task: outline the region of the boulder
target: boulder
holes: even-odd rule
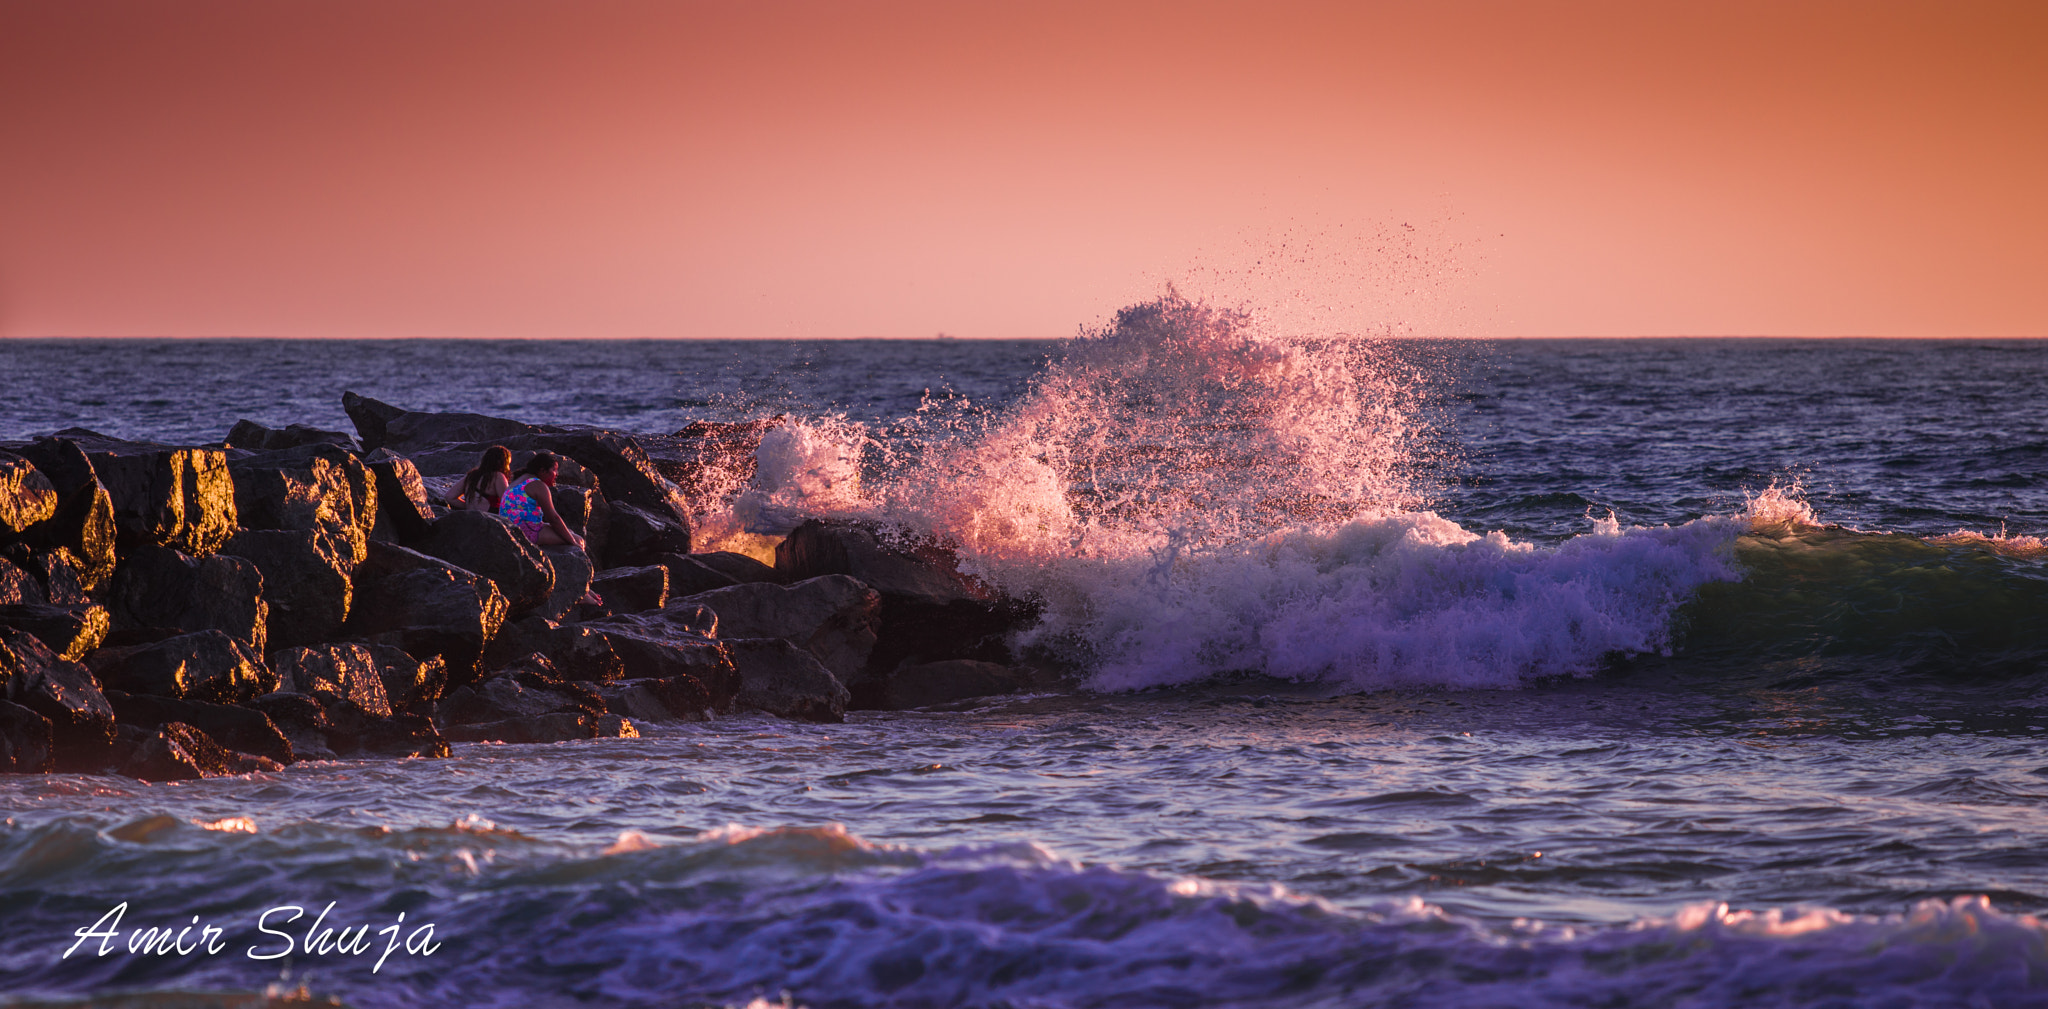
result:
[[[95,603],[95,593],[112,569],[103,572],[82,561],[67,548],[59,547],[28,555],[25,559],[28,572],[38,581],[42,596],[54,605],[67,606],[91,605]]]
[[[56,514],[59,497],[51,481],[28,460],[6,453],[0,453],[0,538],[19,536],[33,526],[51,518]]]
[[[268,610],[263,594],[263,577],[253,562],[233,556],[194,557],[167,547],[142,546],[127,554],[116,569],[106,598],[112,628],[117,631],[151,628],[170,628],[187,632],[219,630],[253,644],[259,654],[266,647]]]
[[[377,512],[377,484],[373,473],[349,452],[328,443],[238,457],[228,465],[234,477],[235,498],[241,525],[249,529],[315,531],[349,567],[361,561]]]
[[[279,690],[317,696],[324,693],[347,699],[372,717],[391,717],[392,711],[378,662],[370,648],[360,644],[327,644],[318,646],[286,649],[273,653],[272,662]]]
[[[598,738],[599,733],[599,716],[575,713],[552,713],[490,722],[449,725],[443,733],[448,740],[465,742],[544,743]]]
[[[70,607],[25,603],[0,605],[0,624],[25,631],[39,639],[62,659],[75,661],[100,646],[106,637],[110,626],[107,611],[102,607],[93,605]]]
[[[47,598],[39,582],[26,571],[4,558],[0,558],[0,605],[47,604]]]
[[[153,730],[167,723],[178,722],[196,727],[227,749],[264,757],[281,765],[293,763],[296,756],[287,738],[267,714],[250,707],[125,693],[119,690],[106,690],[105,695],[112,707],[118,723]]]
[[[502,518],[485,512],[458,510],[438,518],[420,542],[421,552],[492,580],[508,603],[508,614],[515,619],[546,605],[556,577],[548,555]]]
[[[1035,681],[1029,673],[998,664],[969,660],[948,660],[937,662],[904,666],[893,671],[885,679],[881,694],[884,706],[893,710],[913,709],[978,697],[1014,693],[1030,689]]]
[[[115,729],[115,716],[92,673],[80,664],[60,658],[33,635],[12,628],[0,627],[0,696],[45,718],[51,725],[52,762],[58,770],[96,770],[110,755]]]
[[[188,724],[173,722],[161,726],[142,741],[135,752],[118,769],[119,773],[148,782],[163,782],[227,776],[258,769],[276,769],[273,762],[269,768],[248,767],[246,761],[238,760],[203,731]]]
[[[116,562],[116,526],[111,495],[99,480],[91,462],[75,442],[47,437],[22,448],[20,454],[31,461],[53,483],[59,499],[54,515],[30,528],[23,539],[44,553],[60,548],[68,551],[77,571],[77,579],[85,590],[94,589],[111,574]]]
[[[722,639],[753,638],[784,638],[810,651],[841,683],[852,686],[866,681],[868,664],[877,640],[881,602],[879,593],[847,575],[823,575],[786,586],[762,582],[747,583],[701,593],[676,601],[679,606],[703,605],[718,614],[719,635]]]
[[[175,447],[123,441],[81,429],[69,429],[54,436],[75,442],[108,492],[120,546],[166,546],[194,556],[209,556],[228,538],[239,523],[233,482],[223,450]]]
[[[328,431],[301,424],[293,423],[281,429],[273,429],[247,419],[239,419],[226,435],[225,444],[234,448],[256,451],[274,451],[318,444],[334,445],[344,449],[354,449],[356,442],[354,437],[345,433]]]
[[[446,662],[436,654],[423,659],[415,658],[401,648],[385,645],[366,645],[378,670],[389,705],[394,711],[404,709],[413,704],[438,700],[447,688]]]
[[[602,559],[603,569],[656,564],[664,554],[689,554],[690,534],[686,525],[670,517],[625,502],[612,502],[606,529]]]
[[[659,564],[640,567],[613,568],[602,572],[592,580],[591,587],[603,600],[602,605],[612,613],[631,613],[663,608],[668,599],[668,570]]]
[[[348,631],[372,643],[399,647],[416,658],[442,657],[451,683],[464,683],[476,678],[478,661],[505,621],[508,607],[492,580],[398,545],[372,542],[365,561],[355,572],[355,594]]]
[[[587,548],[602,556],[602,527],[608,522],[610,510],[598,489],[571,485],[563,478],[552,490],[552,497],[558,514],[571,531],[585,538]],[[597,544],[589,542],[594,530],[600,536]]]
[[[554,584],[547,601],[535,614],[551,621],[559,622],[577,611],[579,601],[590,589],[594,569],[589,556],[583,549],[568,545],[556,545],[542,548],[554,572]]]
[[[85,661],[103,686],[130,693],[232,704],[277,690],[278,679],[251,647],[239,639],[214,629],[174,637],[149,644],[117,648],[102,648],[88,655]]]
[[[699,561],[696,556],[670,553],[661,555],[657,562],[668,569],[670,594],[672,598],[680,598],[741,583],[736,579]]]
[[[715,639],[716,617],[704,609],[673,606],[643,614],[618,615],[580,625],[583,629],[602,637],[620,658],[625,678],[666,678],[681,675],[693,676],[705,689],[713,709],[727,709],[740,688],[738,674],[725,647]]]
[[[388,447],[399,453],[411,454],[421,448],[448,442],[496,442],[506,437],[559,428],[545,428],[510,420],[469,413],[439,413],[407,411],[345,390],[342,399],[343,408],[356,428],[365,452]]]
[[[878,703],[871,691],[885,673],[901,665],[954,659],[1009,660],[1007,636],[1037,619],[1035,606],[1005,597],[959,570],[951,549],[937,541],[851,523],[810,520],[798,526],[777,548],[777,570],[793,581],[834,573],[849,575],[875,590],[881,599],[876,642],[864,675],[853,685],[856,708]]]
[[[375,478],[379,511],[378,524],[389,523],[392,536],[387,538],[402,544],[413,545],[423,538],[435,517],[420,473],[411,460],[381,448],[362,458]]]
[[[351,574],[356,564],[346,552],[347,545],[318,530],[242,529],[222,547],[222,555],[248,561],[261,575],[266,613],[264,644],[270,650],[296,647],[330,640],[339,634],[348,617],[353,594]]]
[[[428,718],[413,714],[398,714],[388,718],[376,719],[367,723],[360,735],[358,745],[361,751],[389,757],[447,758],[452,752],[446,739]]]
[[[741,707],[764,711],[781,717],[816,722],[842,722],[851,696],[847,688],[808,651],[783,638],[729,638],[725,641],[742,682],[735,702]]]
[[[654,678],[627,680],[598,685],[597,689],[604,700],[608,712],[638,721],[649,722],[704,721],[711,706],[709,697],[701,683],[692,676],[665,678]]]
[[[771,566],[744,554],[726,551],[718,551],[688,555],[691,559],[704,566],[727,576],[737,583],[771,582],[780,583],[787,581],[783,573]]]
[[[289,742],[297,760],[331,760],[337,757],[329,741],[330,723],[325,710],[317,699],[307,695],[290,692],[274,692],[247,702],[247,707],[265,715]]]
[[[52,762],[52,732],[49,720],[27,708],[9,701],[0,700],[0,773],[41,773],[49,770]]]

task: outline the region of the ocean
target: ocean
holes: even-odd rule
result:
[[[1167,297],[1068,341],[5,341],[0,440],[80,427],[132,439],[216,444],[238,418],[346,430],[344,389],[399,405],[664,435],[695,421],[781,417],[752,474],[697,502],[700,547],[761,551],[802,514],[874,517],[954,539],[969,570],[1044,607],[1018,653],[1077,672],[1087,689],[803,724],[750,713],[612,739],[545,745],[456,744],[453,759],[309,761],[272,773],[167,785],[84,775],[0,776],[0,990],[9,999],[129,1005],[251,1005],[334,999],[350,1006],[801,1006],[2048,1007],[2048,554],[2048,341],[1688,339],[1455,341],[1294,339],[1246,317]]]

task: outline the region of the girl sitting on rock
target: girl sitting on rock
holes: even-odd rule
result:
[[[559,474],[559,460],[553,453],[544,451],[536,453],[504,493],[499,506],[499,514],[510,521],[537,545],[573,545],[580,548],[584,546],[582,538],[570,531],[555,509],[551,493]]]
[[[505,446],[492,446],[484,452],[480,465],[467,473],[453,495],[445,500],[450,508],[494,512],[499,512],[501,500],[511,481],[511,452]]]

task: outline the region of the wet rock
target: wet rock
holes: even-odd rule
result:
[[[0,453],[0,537],[19,536],[31,527],[54,517],[58,504],[58,494],[51,482],[28,460],[6,453]]]
[[[119,768],[119,773],[148,782],[165,782],[227,776],[239,773],[239,765],[227,751],[200,729],[183,723],[173,722],[160,727],[143,740],[134,755]]]
[[[590,590],[593,570],[589,555],[582,549],[567,545],[542,547],[554,572],[554,582],[548,600],[535,614],[557,623],[577,611],[579,600]]]
[[[230,536],[238,524],[234,487],[224,452],[216,449],[182,448],[122,441],[77,428],[59,432],[56,437],[71,440],[83,451],[110,497],[119,546],[162,546],[200,557],[212,554]]]
[[[329,694],[346,699],[370,715],[381,718],[391,716],[392,710],[376,658],[370,648],[359,644],[327,644],[315,646],[280,650],[271,656],[279,690],[317,696]]]
[[[0,700],[0,773],[40,773],[50,770],[52,761],[52,734],[49,720],[27,708],[9,701]]]
[[[782,638],[729,638],[725,641],[742,683],[736,699],[737,705],[788,718],[816,722],[842,722],[851,696],[847,688],[808,651]]]
[[[490,579],[499,589],[508,604],[508,615],[515,619],[546,605],[556,577],[548,555],[502,518],[482,512],[459,509],[439,518],[420,542],[420,551]]]
[[[1014,693],[1030,689],[1034,681],[1030,673],[999,664],[969,660],[949,660],[901,667],[888,675],[883,690],[884,705],[893,710],[920,708],[978,697]]]
[[[82,562],[66,548],[59,547],[26,556],[26,569],[39,582],[43,595],[52,605],[69,606],[93,605],[96,601],[95,592],[111,571],[101,572]]]
[[[400,648],[386,645],[366,645],[377,668],[390,707],[396,712],[418,702],[430,702],[440,699],[447,687],[446,663],[437,655],[430,655],[423,659],[416,658]]]
[[[558,514],[571,531],[585,538],[587,548],[594,547],[589,542],[593,528],[600,527],[609,519],[609,507],[597,489],[569,485],[564,478],[551,491]],[[601,538],[595,546],[599,556],[603,555]]]
[[[666,678],[681,675],[694,677],[705,689],[715,710],[728,707],[739,690],[739,677],[724,646],[712,637],[716,630],[715,614],[672,606],[660,611],[614,616],[580,625],[587,631],[602,636],[620,658],[625,678]]]
[[[880,593],[847,575],[823,575],[786,586],[762,582],[737,585],[698,594],[677,601],[679,606],[703,605],[718,613],[719,636],[723,639],[752,638],[785,638],[810,651],[840,682],[850,687],[867,680],[867,667],[877,640],[881,605]]]
[[[222,555],[246,560],[261,574],[266,612],[264,642],[266,649],[291,648],[334,639],[348,618],[353,595],[352,576],[355,563],[345,551],[348,547],[331,536],[316,530],[242,529],[222,547]]]
[[[330,723],[325,710],[317,699],[308,695],[289,692],[274,692],[246,702],[246,706],[265,715],[290,743],[297,760],[330,760],[338,758],[329,741]]]
[[[31,461],[51,481],[60,499],[54,515],[30,528],[23,539],[41,553],[64,549],[76,571],[76,579],[84,590],[96,589],[112,572],[116,562],[116,528],[111,495],[98,478],[90,460],[74,442],[47,437],[22,448],[19,455]]]
[[[881,598],[876,643],[864,675],[853,686],[856,708],[878,703],[871,690],[886,672],[902,665],[953,659],[1008,660],[1007,635],[1036,619],[1037,610],[1027,603],[1005,598],[981,582],[960,572],[954,554],[942,543],[853,524],[812,520],[797,527],[777,548],[777,570],[793,581],[834,573],[849,575],[877,591]]]
[[[263,579],[253,562],[232,556],[193,557],[167,547],[139,547],[121,560],[108,589],[107,603],[112,629],[169,628],[190,632],[215,629],[249,642],[260,652],[267,643],[268,607],[263,597]]]
[[[181,722],[198,728],[227,749],[264,757],[281,765],[293,763],[297,757],[287,738],[267,714],[251,707],[130,694],[117,690],[108,690],[104,693],[114,711],[118,723],[153,730],[166,723]]]
[[[412,546],[422,539],[435,518],[420,473],[411,460],[381,448],[364,456],[363,461],[375,477],[380,523],[388,521],[396,542]]]
[[[668,570],[659,564],[640,567],[607,569],[592,580],[591,588],[601,596],[605,608],[613,613],[631,613],[663,608],[668,599]]]
[[[691,559],[740,583],[774,582],[781,583],[788,580],[783,573],[772,566],[740,553],[725,551],[716,551],[689,555]]]
[[[491,722],[451,725],[443,733],[448,740],[465,742],[544,743],[597,738],[599,716],[571,713],[554,713]]]
[[[676,483],[691,500],[718,500],[748,486],[757,471],[757,452],[765,433],[785,423],[782,416],[738,422],[696,421],[668,436],[639,439],[661,475]]]
[[[373,720],[364,726],[358,744],[360,751],[391,757],[447,758],[452,752],[447,740],[429,719],[419,715],[399,714],[388,718]]]
[[[738,580],[697,560],[695,556],[669,553],[660,556],[657,562],[669,570],[670,598],[681,598],[716,589],[739,584]]]
[[[229,430],[224,443],[234,448],[256,451],[274,451],[324,443],[352,451],[356,445],[356,439],[350,434],[323,430],[294,422],[281,429],[274,429],[247,419],[241,419]]]
[[[45,604],[48,600],[39,582],[27,572],[4,558],[0,558],[0,605]]]
[[[276,690],[279,680],[263,662],[259,654],[241,640],[214,629],[170,638],[150,644],[118,648],[103,648],[88,655],[85,660],[93,675],[107,688],[131,693],[233,704]]]
[[[99,606],[66,607],[28,603],[0,605],[0,624],[25,631],[37,638],[63,659],[75,661],[100,646],[106,637],[110,626],[107,611]]]
[[[348,631],[373,643],[397,646],[417,658],[435,654],[444,660],[451,683],[465,683],[476,678],[478,660],[506,620],[508,606],[492,580],[412,550],[390,544],[372,542],[365,561],[355,572],[355,594]]]
[[[602,559],[604,569],[647,565],[657,563],[664,554],[689,554],[690,535],[686,526],[667,517],[627,503],[613,502],[606,529],[605,548]]]
[[[587,684],[562,680],[545,656],[535,654],[524,658],[514,665],[496,672],[478,684],[451,690],[438,709],[438,717],[447,725],[473,724],[523,719],[558,713],[601,714],[607,710],[600,694]]]
[[[60,658],[33,635],[13,628],[0,627],[0,695],[50,721],[53,766],[60,770],[95,771],[110,755],[115,729],[115,716],[92,673],[80,664]]]
[[[236,503],[242,527],[250,529],[313,531],[350,567],[361,560],[377,513],[377,484],[373,473],[349,452],[332,445],[318,444],[236,458],[228,465],[234,477]]]
[[[664,679],[637,679],[599,685],[598,690],[604,701],[608,712],[641,722],[700,721],[706,719],[711,700],[702,685],[693,677],[676,677]]]

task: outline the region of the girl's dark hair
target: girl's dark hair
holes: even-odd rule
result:
[[[541,451],[536,453],[521,470],[521,475],[529,475],[538,476],[556,467],[559,463],[558,457],[547,451]]]
[[[484,451],[479,467],[470,470],[465,476],[462,484],[464,496],[478,492],[490,474],[499,473],[510,475],[512,454],[505,446],[491,446]]]

